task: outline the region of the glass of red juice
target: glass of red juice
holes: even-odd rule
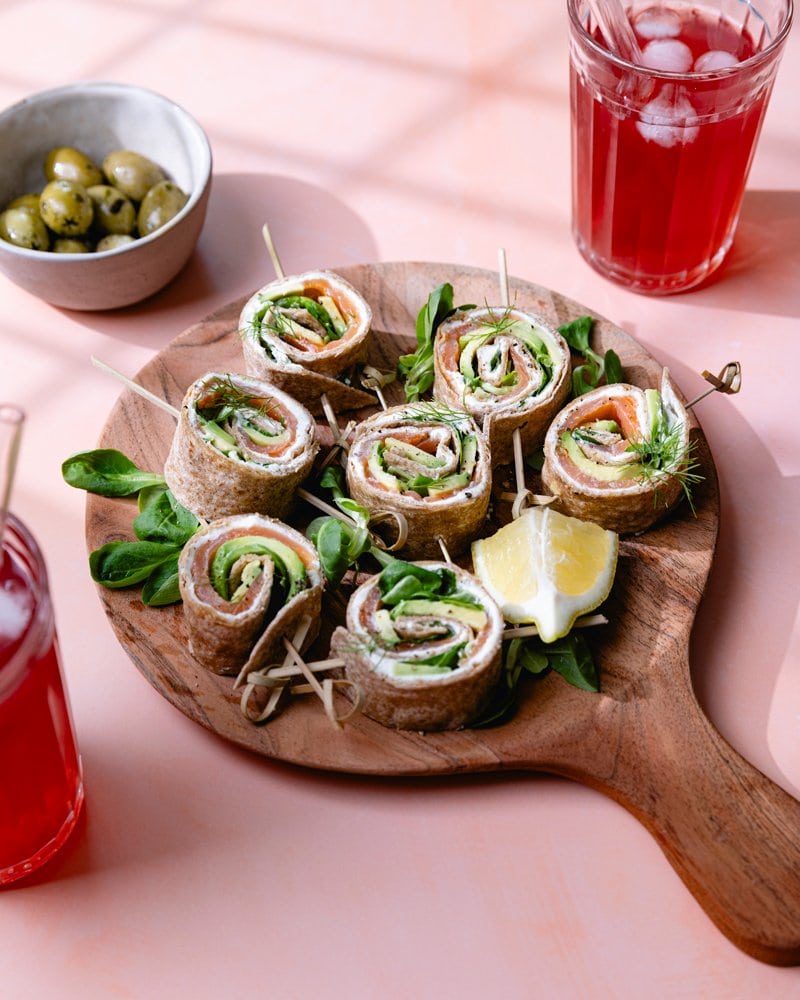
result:
[[[665,294],[685,291],[701,283],[720,266],[733,242],[748,173],[793,13],[793,0],[675,0],[623,3],[640,51],[630,60],[611,53],[593,19],[588,0],[567,0],[569,17],[573,236],[582,255],[602,275],[640,293]]]
[[[81,765],[60,665],[59,652],[45,564],[38,546],[28,529],[14,514],[8,513],[0,529],[2,560],[0,564],[0,886],[34,872],[60,850],[74,828],[84,801]]]

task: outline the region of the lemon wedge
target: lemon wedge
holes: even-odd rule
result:
[[[560,514],[548,507],[533,507],[489,537],[477,540],[472,544],[472,557],[475,574],[497,602],[506,620],[511,623],[535,623],[543,641],[550,642],[568,634],[576,618],[594,609],[606,599],[613,583],[618,555],[618,535],[595,524]]]

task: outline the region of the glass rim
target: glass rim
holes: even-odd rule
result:
[[[595,40],[585,27],[578,14],[578,5],[582,0],[567,0],[568,15],[572,26],[580,35],[583,41],[599,56],[605,60],[636,74],[674,82],[718,80],[737,76],[744,70],[748,71],[766,61],[774,55],[775,50],[783,44],[792,25],[794,9],[794,0],[786,0],[786,15],[779,29],[766,47],[734,66],[700,72],[679,72],[652,69],[630,61],[610,50]]]

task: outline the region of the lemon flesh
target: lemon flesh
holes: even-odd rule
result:
[[[569,633],[576,618],[593,610],[606,599],[613,583],[618,555],[618,536],[592,523],[563,515],[547,507],[535,507],[524,511],[521,516],[491,536],[475,541],[471,547],[475,573],[500,607],[507,622],[535,624],[543,641],[550,642]]]

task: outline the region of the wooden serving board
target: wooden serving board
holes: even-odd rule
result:
[[[495,728],[435,734],[391,731],[360,715],[336,732],[314,698],[296,697],[268,724],[257,728],[243,717],[231,681],[200,668],[189,655],[181,606],[153,609],[142,605],[139,590],[98,590],[118,639],[150,684],[186,716],[230,741],[269,758],[320,769],[374,775],[434,775],[538,769],[571,778],[604,792],[634,814],[655,837],[672,865],[718,927],[742,950],[773,964],[800,964],[800,804],[751,766],[726,743],[700,709],[692,690],[688,658],[690,629],[712,564],[719,518],[719,499],[714,465],[699,426],[694,431],[705,480],[696,493],[696,517],[684,505],[664,524],[638,537],[621,541],[617,578],[605,610],[611,623],[592,632],[591,642],[601,674],[602,693],[579,691],[554,674],[526,683],[514,718]],[[347,267],[339,272],[363,292],[374,311],[372,364],[390,370],[398,354],[413,349],[415,317],[432,289],[445,280],[453,283],[456,303],[498,303],[498,274],[442,264],[400,263]],[[141,385],[178,407],[188,384],[207,371],[244,371],[237,325],[244,300],[232,303],[184,332],[136,376]],[[120,449],[145,470],[161,470],[176,426],[171,416],[126,389],[110,415],[99,446]],[[595,346],[618,351],[628,382],[658,386],[661,367],[635,340],[603,318],[595,323]],[[87,542],[90,550],[114,539],[130,539],[135,508],[131,501],[88,497]],[[591,311],[547,289],[510,279],[511,300],[558,325]]]

